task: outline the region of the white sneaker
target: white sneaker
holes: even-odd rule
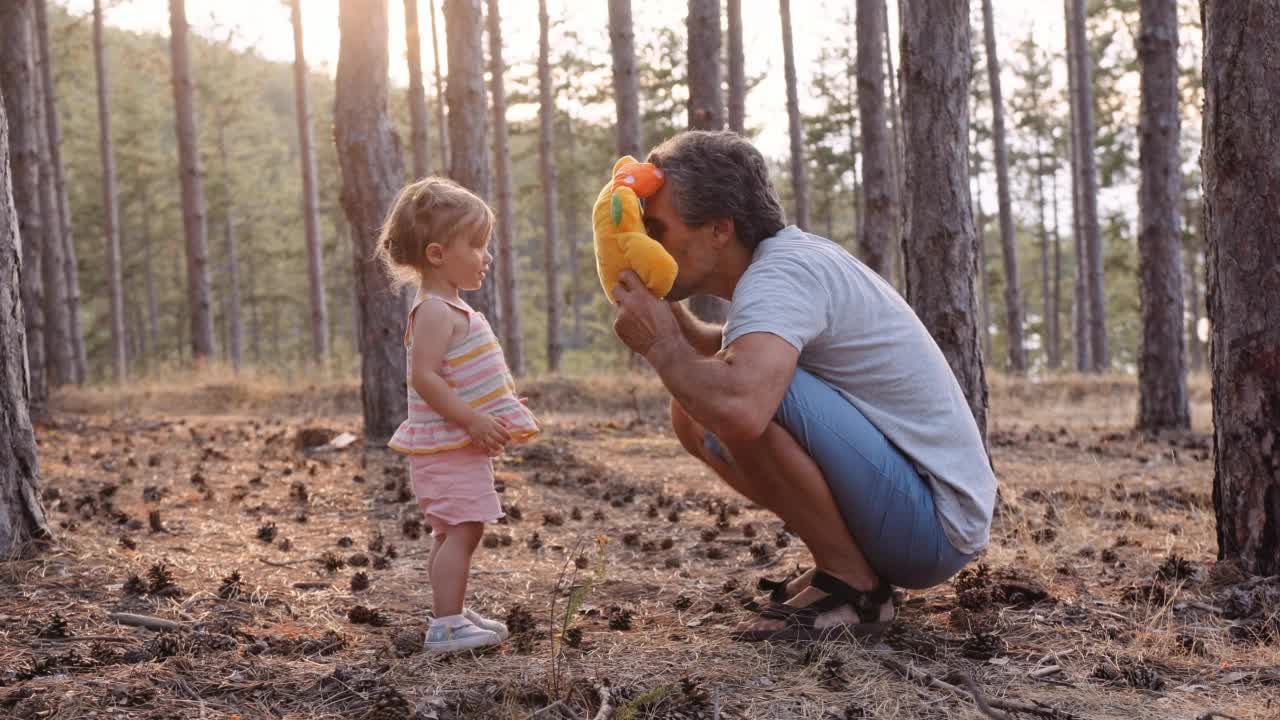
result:
[[[451,626],[438,622],[433,622],[426,633],[424,648],[428,653],[449,653],[458,651],[475,649],[500,643],[501,639],[496,633],[481,628],[468,621],[460,625]]]
[[[510,636],[510,632],[505,624],[497,620],[486,618],[475,612],[469,609],[464,608],[462,615],[473,624],[482,629],[495,633],[501,640],[505,640]]]

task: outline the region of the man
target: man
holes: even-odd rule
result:
[[[648,160],[663,170],[666,183],[645,205],[645,228],[679,263],[679,273],[665,302],[656,299],[629,270],[616,291],[615,334],[651,363],[672,395],[672,425],[683,446],[748,499],[776,514],[800,537],[814,557],[815,570],[776,588],[758,618],[739,627],[735,636],[745,640],[822,639],[848,633],[859,635],[881,632],[895,618],[891,586],[925,588],[947,580],[987,545],[996,487],[983,443],[961,389],[943,355],[909,306],[884,280],[836,244],[786,225],[762,155],[746,140],[732,132],[682,132],[651,152]],[[710,294],[731,301],[724,327],[704,324],[675,302],[697,294]]]

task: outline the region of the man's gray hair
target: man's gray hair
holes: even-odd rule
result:
[[[683,222],[692,227],[698,227],[719,218],[728,217],[733,219],[738,239],[751,252],[761,241],[774,235],[785,226],[784,215],[777,193],[769,179],[766,161],[760,152],[746,139],[732,131],[687,131],[671,138],[650,152],[648,160],[663,171],[666,183],[670,184],[675,209]]]

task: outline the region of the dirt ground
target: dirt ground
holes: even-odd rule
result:
[[[633,376],[525,383],[546,430],[537,443],[509,451],[500,462],[500,491],[509,518],[489,528],[472,577],[471,606],[507,620],[515,635],[497,649],[441,659],[420,652],[431,599],[423,568],[428,544],[399,456],[334,439],[360,430],[358,395],[349,384],[298,387],[214,382],[67,392],[58,397],[52,422],[38,427],[45,506],[59,535],[41,558],[0,564],[0,717],[33,718],[706,718],[1211,718],[1280,718],[1280,578],[1250,579],[1215,559],[1210,417],[1205,383],[1193,384],[1195,433],[1151,439],[1129,433],[1137,393],[1131,380],[1067,378],[1043,383],[992,379],[990,444],[1002,495],[989,550],[950,584],[905,595],[895,629],[877,641],[812,644],[742,644],[728,637],[761,576],[777,577],[809,562],[802,546],[775,518],[750,506],[685,455],[664,423],[664,395],[652,378]],[[168,631],[121,624],[120,612],[172,621]]]

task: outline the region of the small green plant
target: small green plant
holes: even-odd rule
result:
[[[591,574],[578,583],[578,571],[583,565],[572,560],[565,562],[552,593],[551,616],[551,634],[552,696],[558,699],[562,666],[561,659],[564,645],[578,647],[581,643],[581,631],[572,627],[578,612],[594,585],[604,580],[607,573],[607,551],[608,537],[598,535],[595,539],[596,549],[595,566]],[[561,591],[571,587],[562,615],[557,612],[557,599]],[[573,552],[569,554],[570,558],[582,557],[582,546],[585,540],[579,540]]]
[[[643,707],[660,701],[669,695],[675,690],[673,685],[661,685],[636,696],[623,705],[619,706],[615,715],[615,720],[634,720],[638,711]]]

